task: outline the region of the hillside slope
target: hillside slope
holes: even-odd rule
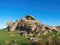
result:
[[[28,40],[23,36],[22,36],[18,33],[16,31],[14,32],[9,32],[6,30],[7,31],[1,30],[0,31],[0,45],[25,45]]]
[[[28,15],[28,16],[25,17],[20,20],[16,20],[16,22],[9,21],[7,24],[7,28],[3,29],[5,30],[0,30],[0,45],[60,45],[60,27],[59,26],[55,27],[57,26],[50,26],[42,24],[41,22],[36,20],[33,16]]]
[[[0,33],[0,45],[60,45],[60,33],[56,33],[58,34],[51,32],[53,33],[47,33],[46,35],[42,34],[38,37],[36,34],[36,37],[31,37],[25,38],[27,37],[20,35],[17,31],[11,32],[6,31],[8,30],[3,31],[5,30],[1,30]],[[37,40],[38,38],[38,42]]]

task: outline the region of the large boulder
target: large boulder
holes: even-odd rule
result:
[[[7,25],[9,26],[7,27],[11,27],[13,24],[13,22],[12,21],[8,21]]]
[[[21,21],[17,20],[16,21],[15,23],[14,23],[10,21],[7,23],[8,27],[9,32],[10,31],[21,30],[25,29],[23,30],[32,30],[32,31],[36,28],[36,24],[40,25],[39,24],[39,22],[38,21],[34,21],[36,20],[32,17],[34,16],[27,16],[21,19]]]
[[[35,20],[35,19],[32,15],[28,15],[24,18],[31,20]]]
[[[19,22],[18,20],[14,23],[10,21],[7,23],[8,27],[8,31],[15,31],[17,26]]]
[[[34,37],[30,38],[28,42],[31,43],[33,43],[39,41],[39,39],[37,38],[32,38]]]
[[[10,31],[13,24],[13,22],[12,21],[8,21],[7,26],[8,24],[7,28],[8,26],[8,31]]]
[[[36,28],[39,24],[40,26],[40,22],[30,18],[31,17],[25,17],[27,18],[22,18],[21,21],[21,26],[25,28],[23,29],[27,29],[25,30],[29,32],[27,33],[33,32]]]

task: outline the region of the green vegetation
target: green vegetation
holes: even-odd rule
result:
[[[21,35],[16,31],[12,32],[8,32],[7,30],[0,30],[0,45],[60,45],[60,33],[57,33],[51,32],[45,35],[43,34],[42,33],[39,37],[40,40],[37,42],[32,43],[28,43],[28,39]]]
[[[12,32],[4,31],[0,30],[0,45],[11,45],[15,44],[18,45],[22,45],[26,43],[27,41],[27,39],[26,38],[22,36],[18,33],[15,31],[16,32]]]

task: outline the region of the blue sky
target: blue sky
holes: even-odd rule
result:
[[[19,20],[23,17],[28,14],[31,14],[38,20],[43,24],[54,26],[60,25],[60,0],[0,0],[0,28],[3,28],[7,26],[8,25],[6,25],[9,20],[13,21],[13,22],[17,20]]]

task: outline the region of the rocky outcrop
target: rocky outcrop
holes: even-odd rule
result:
[[[19,21],[17,21],[14,23],[10,21],[7,23],[8,27],[9,32],[10,31],[21,30],[25,30],[29,32],[32,31],[33,32],[36,28],[39,24],[40,26],[40,22],[36,21],[32,16],[27,16],[23,18]]]
[[[20,20],[16,20],[16,22],[9,21],[7,24],[8,25],[7,28],[8,26],[8,31],[12,31],[10,32],[17,30],[15,31],[20,31],[20,34],[25,35],[30,35],[30,33],[32,37],[33,36],[37,34],[38,35],[43,34],[41,33],[47,34],[49,32],[59,32],[59,31],[56,27],[52,26],[48,26],[40,23],[39,21],[35,20],[35,18],[33,16],[29,15],[25,17]]]
[[[60,30],[60,26],[54,26],[59,30]]]
[[[14,23],[10,21],[7,23],[8,27],[8,31],[15,31],[17,26],[19,22],[20,21],[17,21]]]

